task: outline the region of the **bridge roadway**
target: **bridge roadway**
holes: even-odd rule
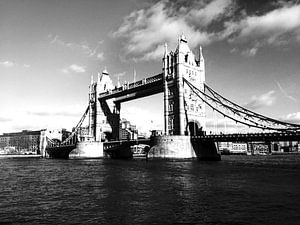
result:
[[[287,132],[285,133],[273,132],[271,133],[262,133],[230,134],[208,135],[196,136],[192,136],[191,139],[192,141],[215,142],[244,142],[263,141],[267,142],[280,141],[300,141],[300,132]],[[144,144],[151,145],[151,139],[139,139],[141,140],[117,141],[103,142],[103,151],[113,151],[120,148],[125,147],[129,147],[136,144]]]
[[[150,139],[141,139],[137,140],[132,140],[120,141],[116,141],[104,142],[103,145],[103,151],[109,155],[113,158],[130,158],[132,157],[132,153],[130,149],[131,146],[139,144],[146,144],[150,146]]]
[[[121,86],[121,87],[110,90],[104,93],[100,93],[98,97],[99,101],[104,100],[115,98],[114,102],[119,102],[119,103],[139,98],[144,97],[162,92],[163,92],[163,73],[156,75],[142,80]]]
[[[228,134],[210,135],[194,136],[190,138],[195,141],[199,140],[204,141],[225,142],[244,142],[263,141],[267,142],[280,141],[300,141],[300,132],[286,132],[282,133],[278,132],[274,132],[270,133],[256,133],[236,134]]]

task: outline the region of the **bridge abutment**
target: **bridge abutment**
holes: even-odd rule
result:
[[[101,158],[105,157],[105,154],[103,150],[103,142],[97,141],[89,141],[85,142],[78,142],[75,149],[70,152],[69,157],[70,158]]]
[[[163,136],[157,136],[152,138],[151,143],[151,148],[148,155],[148,158],[167,159],[191,159],[208,160],[212,160],[219,161],[221,158],[217,151],[216,146],[214,142],[206,142],[196,141],[192,140],[190,136],[176,135],[169,136],[168,134]]]

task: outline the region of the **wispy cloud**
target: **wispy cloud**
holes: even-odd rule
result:
[[[15,62],[8,60],[4,61],[0,61],[0,66],[4,67],[5,68],[11,68],[16,67],[23,68],[27,69],[31,67],[29,64],[24,64]]]
[[[245,56],[247,56],[252,57],[256,55],[258,48],[257,47],[253,47],[249,49],[242,50],[241,54]]]
[[[4,132],[8,132],[19,131],[25,129],[31,129],[36,130],[40,129],[49,128],[54,129],[65,128],[69,130],[77,124],[84,112],[86,106],[84,105],[74,104],[76,105],[42,105],[34,106],[36,105],[28,106],[27,104],[26,108],[21,107],[17,109],[5,109],[1,110],[0,120],[1,124],[0,129],[0,134]],[[86,125],[88,120],[86,119],[83,124]]]
[[[71,72],[78,73],[84,73],[86,70],[84,66],[82,66],[75,64],[73,64],[67,67],[62,69],[61,71],[66,74],[73,73]]]
[[[68,48],[74,51],[78,51],[85,55],[87,57],[93,57],[99,60],[104,60],[104,53],[100,51],[99,50],[100,47],[103,42],[104,41],[98,41],[95,47],[91,47],[87,42],[83,42],[79,44],[62,40],[58,35],[55,35],[49,34],[48,37],[50,40],[50,44],[53,44],[58,45],[63,47]]]
[[[1,61],[0,64],[0,66],[7,68],[10,68],[15,66],[16,64],[14,62],[10,61]]]
[[[231,0],[215,0],[207,4],[197,3],[193,2],[179,8],[174,6],[176,5],[168,1],[160,1],[148,8],[133,11],[130,15],[126,16],[122,24],[117,31],[113,32],[113,37],[122,38],[126,39],[125,54],[132,56],[137,60],[147,60],[158,59],[162,56],[163,48],[162,43],[167,42],[174,48],[176,44],[174,37],[178,37],[182,32],[188,37],[192,37],[189,41],[192,48],[200,44],[204,45],[210,43],[214,38],[214,33],[205,31],[205,27],[212,23],[212,22],[220,19],[230,11],[229,9],[232,2]]]
[[[289,99],[295,102],[297,102],[297,99],[292,96],[288,94],[287,93],[283,88],[278,81],[275,81],[279,89],[284,96]]]
[[[294,112],[296,113],[291,113],[285,116],[283,119],[284,120],[288,122],[293,123],[300,124],[300,112]]]
[[[69,111],[51,111],[53,112],[45,111],[28,111],[27,114],[30,115],[46,117],[51,117],[49,116],[55,117],[55,116],[72,117],[79,117],[83,114],[82,113]]]
[[[187,5],[182,1],[171,1],[165,0],[139,10],[132,11],[129,15],[125,17],[120,27],[112,33],[113,37],[125,40],[124,55],[135,60],[147,60],[160,59],[163,53],[163,43],[167,41],[171,48],[174,48],[176,44],[173,37],[178,37],[182,32],[188,37],[190,46],[193,48],[200,44],[207,45],[217,41],[222,41],[227,40],[230,45],[239,46],[239,52],[243,55],[248,57],[255,56],[259,51],[259,49],[265,46],[278,46],[285,45],[291,42],[300,42],[300,5],[296,2],[271,4],[271,10],[249,15],[240,6],[237,1],[231,0],[191,1]]]
[[[98,55],[96,56],[98,60],[99,59],[101,61],[105,60],[104,59],[104,53],[102,52],[96,54]]]
[[[127,72],[123,72],[115,74],[112,76],[118,77],[122,77],[127,74],[125,73]]]
[[[275,95],[274,97],[275,92],[276,91],[272,90],[259,96],[253,95],[250,102],[246,104],[245,105],[246,108],[254,110],[257,109],[264,107],[273,105],[276,99]]]
[[[0,122],[8,122],[12,120],[11,118],[5,117],[0,116]]]
[[[242,51],[243,55],[255,55],[259,47],[270,45],[277,46],[284,45],[292,41],[296,41],[300,42],[299,36],[300,32],[300,5],[296,4],[279,4],[280,7],[264,14],[259,16],[255,15],[250,16],[246,15],[241,19],[235,20],[225,21],[225,28],[220,34],[220,39],[228,39],[230,43],[242,43],[240,44],[248,43],[253,45],[253,48],[247,49],[249,50]]]

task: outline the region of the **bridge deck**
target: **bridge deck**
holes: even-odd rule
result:
[[[123,102],[155,94],[162,92],[163,92],[163,74],[159,74],[136,82],[131,83],[115,89],[113,90],[108,91],[104,93],[100,93],[98,97],[99,100],[105,100],[113,98],[115,98],[115,102]]]
[[[196,136],[192,137],[192,140],[213,141],[216,142],[241,142],[262,141],[268,141],[266,142],[275,141],[299,141],[300,139],[300,132],[288,132],[286,133],[258,133],[238,134],[228,134],[212,135],[208,135]]]

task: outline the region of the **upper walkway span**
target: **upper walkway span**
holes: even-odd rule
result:
[[[115,100],[114,101],[119,103],[129,101],[135,99],[144,97],[163,92],[163,74],[159,74],[154,76],[143,79],[132,83],[126,84],[112,90],[108,90],[107,92],[101,93],[99,94],[98,98],[100,101],[114,98]]]

